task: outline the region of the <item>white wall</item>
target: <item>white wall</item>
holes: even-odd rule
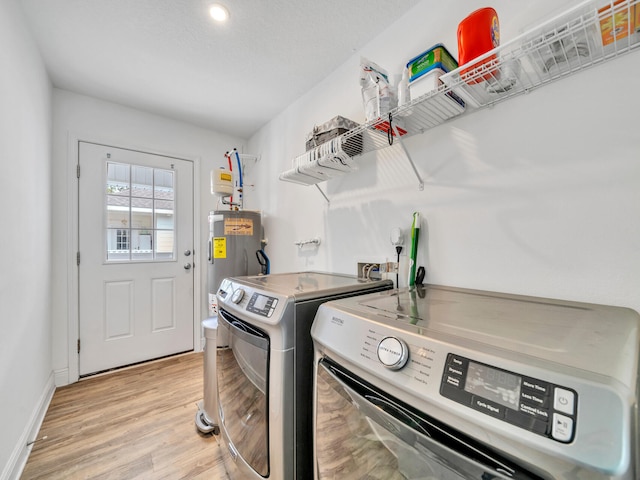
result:
[[[200,310],[196,312],[198,322],[206,316],[206,263],[205,250],[208,243],[208,211],[217,207],[210,193],[210,170],[227,165],[223,153],[235,147],[242,151],[243,140],[126,107],[58,89],[53,89],[53,180],[55,187],[53,194],[54,225],[53,230],[53,248],[56,253],[53,262],[54,275],[60,280],[53,284],[53,364],[56,374],[56,384],[61,385],[73,381],[77,371],[77,364],[69,364],[70,349],[74,345],[69,343],[69,322],[77,321],[73,300],[77,272],[73,261],[75,254],[73,247],[75,240],[73,216],[75,208],[71,192],[78,187],[75,178],[75,158],[73,140],[77,139],[102,142],[116,146],[170,155],[195,160],[199,201],[199,219],[196,227],[199,232],[200,248],[197,257],[196,273],[200,279]]]
[[[638,51],[493,107],[459,118],[405,142],[426,183],[424,191],[418,191],[417,181],[398,146],[361,156],[357,173],[321,184],[331,201],[328,205],[316,189],[278,181],[278,173],[291,168],[291,159],[304,152],[304,139],[313,126],[339,114],[363,122],[358,77],[360,53],[397,74],[407,60],[440,41],[457,57],[456,25],[473,9],[486,5],[480,1],[446,3],[425,0],[321,83],[253,136],[248,149],[262,153],[262,161],[254,175],[260,178],[250,206],[264,210],[272,272],[314,269],[356,274],[356,261],[393,259],[396,254],[388,239],[393,226],[409,231],[413,210],[423,215],[418,264],[427,267],[426,282],[626,306],[640,311],[640,187],[640,138],[637,133],[637,116],[640,106],[637,86],[640,70]],[[536,24],[536,19],[577,2],[548,0],[525,6],[521,2],[493,1],[500,18],[503,43]],[[323,242],[318,250],[298,250],[293,242],[316,236]]]
[[[36,434],[32,430],[39,425],[42,413],[53,391],[53,379],[51,375],[51,324],[50,320],[51,252],[51,87],[40,56],[25,26],[24,20],[14,0],[0,0],[0,7],[0,136],[0,194],[2,234],[0,240],[0,423],[0,478],[7,478],[25,462],[28,451],[26,444]]]

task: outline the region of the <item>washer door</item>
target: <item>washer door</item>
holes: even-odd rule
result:
[[[230,440],[238,454],[258,473],[265,478],[269,475],[268,413],[267,409],[269,350],[269,338],[265,333],[221,309],[218,317],[221,336],[228,335],[228,345],[217,348],[217,375],[220,421],[225,427]]]
[[[419,479],[424,480],[513,479],[539,480],[545,478],[526,470],[501,456],[489,448],[385,393],[347,371],[325,357],[317,365],[316,386],[315,450],[317,479],[358,478],[393,480]]]

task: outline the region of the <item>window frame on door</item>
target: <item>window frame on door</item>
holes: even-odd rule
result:
[[[176,217],[177,209],[177,171],[128,163],[111,161],[108,157],[103,164],[104,180],[104,192],[103,229],[104,233],[103,256],[104,264],[133,263],[173,262],[178,260],[176,243],[178,222]],[[119,236],[122,231],[128,231],[128,249],[120,248]],[[151,235],[149,248],[140,249],[139,236]],[[140,176],[144,177],[146,173],[149,178],[144,182],[139,181]],[[150,217],[146,222],[144,217]]]

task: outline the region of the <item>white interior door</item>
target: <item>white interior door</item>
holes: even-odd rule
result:
[[[79,149],[79,374],[83,375],[193,349],[194,302],[193,219],[193,164],[189,161],[163,156],[84,142],[79,142]]]

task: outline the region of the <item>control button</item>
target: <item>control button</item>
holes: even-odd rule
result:
[[[465,391],[451,386],[445,383],[442,383],[440,391],[441,395],[452,400],[467,406],[470,406],[472,395]]]
[[[549,406],[549,397],[536,394],[535,392],[528,390],[521,390],[521,400],[527,403],[541,407],[545,407],[545,408]]]
[[[524,403],[520,403],[520,412],[526,414],[530,415],[543,421],[547,422],[549,419],[549,411],[546,409]]]
[[[562,388],[556,387],[554,390],[554,410],[556,410],[570,415],[574,415],[575,399],[575,393],[569,390]]]
[[[477,396],[472,396],[471,407],[477,410],[485,413],[494,417],[502,419],[505,417],[505,408],[501,405]]]
[[[397,370],[403,368],[408,359],[408,347],[405,342],[395,337],[385,337],[379,342],[377,349],[378,358],[384,366],[392,370]]]
[[[238,304],[239,304],[243,297],[245,293],[246,292],[242,289],[237,289],[233,294],[231,299],[233,303]]]
[[[554,439],[563,442],[568,442],[572,439],[573,433],[573,419],[561,414],[555,413],[553,415],[552,436]]]
[[[445,383],[452,386],[456,388],[461,388],[461,378],[457,376],[453,375],[445,375],[443,379]]]
[[[455,368],[461,369],[466,372],[466,368],[468,360],[466,358],[453,354],[449,354],[448,357],[448,364],[454,367]]]
[[[464,373],[461,368],[455,366],[449,365],[446,368],[446,373],[455,376],[462,378],[463,377]]]
[[[520,427],[541,435],[546,435],[548,431],[548,424],[547,422],[532,416],[517,412],[518,411],[507,409],[506,414],[506,421]]]
[[[523,377],[522,382],[522,387],[531,390],[539,395],[548,396],[550,393],[550,386],[548,383],[535,379],[528,377]]]

